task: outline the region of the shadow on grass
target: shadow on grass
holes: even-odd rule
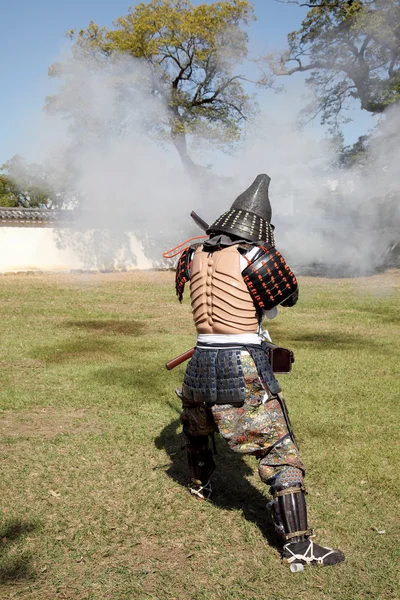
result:
[[[59,341],[53,344],[36,347],[31,354],[33,358],[42,360],[47,363],[56,364],[79,360],[84,360],[88,358],[95,358],[116,353],[121,354],[121,348],[118,339],[107,339],[100,334],[114,334],[140,336],[146,328],[146,324],[141,321],[95,320],[86,320],[84,321],[69,321],[64,324],[65,327],[72,328],[76,327],[79,330],[92,331],[101,335],[89,335],[85,337],[80,337],[63,341]]]
[[[63,323],[63,326],[69,328],[75,328],[79,330],[96,331],[106,334],[120,334],[138,336],[136,335],[141,335],[146,327],[146,323],[143,321],[134,321],[109,319],[107,320],[82,320],[76,321],[74,320]]]
[[[213,493],[212,502],[217,507],[227,510],[241,510],[246,519],[256,524],[270,545],[276,548],[281,548],[281,543],[276,533],[266,506],[269,499],[265,496],[245,478],[254,472],[241,455],[234,453],[222,438],[216,438],[217,454],[214,458],[217,467],[212,476]],[[164,449],[168,454],[172,462],[166,473],[175,481],[187,489],[189,475],[184,447],[185,443],[183,434],[176,432],[180,426],[180,419],[175,419],[163,429],[155,441],[155,446],[159,449]]]
[[[28,552],[23,552],[18,555],[8,555],[8,551],[14,547],[19,538],[23,537],[37,528],[37,523],[26,521],[19,519],[15,519],[7,522],[0,528],[0,583],[5,583],[25,579],[32,578],[34,574],[32,566],[32,555]]]
[[[344,331],[342,332],[330,332],[298,333],[299,334],[294,333],[291,337],[292,341],[308,344],[319,349],[326,349],[328,350],[337,348],[346,349],[359,348],[363,346],[374,346],[377,344],[370,337],[353,335]]]

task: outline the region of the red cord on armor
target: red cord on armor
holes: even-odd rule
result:
[[[204,235],[202,236],[198,236],[192,237],[173,248],[169,250],[162,253],[162,257],[168,259],[170,259],[181,253],[185,248],[182,249],[182,246],[184,246],[193,240],[199,239],[203,239],[209,237],[208,235]],[[169,254],[175,250],[178,250],[172,254]]]

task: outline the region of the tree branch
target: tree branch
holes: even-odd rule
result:
[[[239,114],[242,119],[246,121],[247,119],[246,115],[245,115],[239,107],[234,104],[229,102],[223,101],[223,104],[228,106],[235,110]],[[222,101],[217,100],[217,103]]]
[[[398,57],[397,53],[394,55],[392,55],[392,59],[389,65],[388,74],[391,78],[395,76],[398,71],[398,70],[399,69],[395,70],[395,66],[398,61]]]
[[[228,80],[223,84],[216,90],[214,91],[211,97],[198,99],[197,100],[193,99],[191,103],[191,106],[200,106],[204,104],[209,104],[216,100],[216,99],[233,81],[242,78],[239,76],[234,76]]]
[[[371,40],[371,37],[367,35],[360,49],[360,54],[364,60],[364,54],[366,49],[368,45]]]

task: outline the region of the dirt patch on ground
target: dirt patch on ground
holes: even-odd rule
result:
[[[0,369],[8,368],[29,369],[34,369],[43,368],[46,366],[45,362],[41,360],[35,359],[25,358],[27,359],[21,359],[12,361],[8,360],[0,360]]]
[[[97,320],[69,320],[63,322],[63,326],[67,328],[75,329],[79,331],[99,333],[104,334],[116,334],[137,335],[143,332],[146,326],[145,321],[106,319],[99,319]]]
[[[26,411],[2,411],[0,422],[0,439],[9,438],[23,438],[42,437],[49,439],[61,435],[77,434],[94,431],[92,415],[90,415],[83,409],[66,409],[55,407],[42,408]]]
[[[140,558],[139,563],[139,569],[142,564],[143,569],[147,568],[150,573],[153,567],[164,568],[164,569],[168,566],[179,567],[192,557],[192,553],[185,553],[183,543],[182,545],[168,546],[162,546],[158,540],[152,540],[147,538],[140,541],[137,554]]]

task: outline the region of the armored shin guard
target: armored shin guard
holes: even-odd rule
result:
[[[186,441],[186,452],[191,478],[189,489],[192,494],[202,499],[206,499],[210,498],[212,491],[209,479],[215,468],[215,464],[212,452],[208,445],[208,436],[193,436],[185,433]]]
[[[296,484],[292,487],[289,487],[277,489],[271,488],[274,498],[270,505],[276,530],[287,541],[302,541],[306,540],[308,536],[312,535],[312,530],[308,529],[307,512],[304,489],[300,484]]]
[[[279,473],[270,489],[274,499],[270,504],[272,511],[275,526],[277,531],[285,540],[282,552],[282,559],[289,564],[298,563],[305,565],[318,565],[325,566],[332,565],[342,562],[345,558],[342,551],[320,546],[308,538],[314,533],[308,528],[307,511],[305,499],[305,491],[300,480],[290,485],[283,483],[286,479],[296,480],[296,472],[289,476],[290,471],[299,471],[289,467],[285,473]]]

